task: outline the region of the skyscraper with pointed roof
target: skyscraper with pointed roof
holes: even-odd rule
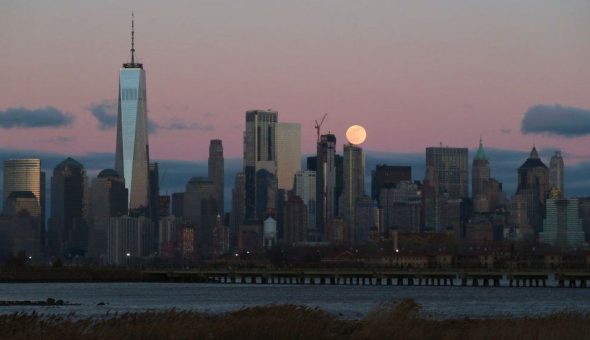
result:
[[[132,16],[131,43],[131,59],[129,63],[124,63],[119,75],[119,84],[117,132],[115,170],[124,177],[125,185],[129,192],[128,203],[130,210],[138,210],[147,209],[149,202],[149,192],[148,167],[149,159],[148,136],[148,127],[145,72],[143,65],[135,61],[134,34],[134,21]]]
[[[480,213],[490,211],[490,205],[488,199],[488,185],[490,177],[490,167],[489,162],[485,154],[482,140],[480,139],[479,147],[472,164],[472,194],[474,207],[474,211]]]
[[[549,189],[548,184],[548,168],[539,157],[536,147],[533,147],[527,160],[518,168],[518,186],[516,196],[520,196],[521,200],[525,202],[528,220],[529,224],[533,227],[534,232],[538,234],[542,229],[543,218],[545,217],[545,199]]]

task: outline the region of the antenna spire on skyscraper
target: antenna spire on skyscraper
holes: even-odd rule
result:
[[[134,51],[135,53],[134,44],[134,13],[132,10],[132,16],[131,35],[131,64],[133,64],[135,63],[134,58]]]

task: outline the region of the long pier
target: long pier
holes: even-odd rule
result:
[[[159,281],[180,282],[199,282],[233,284],[279,284],[302,285],[372,285],[395,286],[443,286],[498,287],[533,287],[586,288],[590,286],[590,272],[558,272],[554,273],[540,272],[452,272],[427,271],[421,272],[378,270],[374,271],[362,270],[277,270],[263,269],[239,270],[195,270],[148,270],[143,272],[144,277]]]

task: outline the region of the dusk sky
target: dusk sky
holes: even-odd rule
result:
[[[590,1],[471,1],[359,1],[355,0],[313,1],[55,1],[0,1],[0,148],[84,155],[93,152],[115,152],[115,134],[112,118],[116,111],[119,67],[129,60],[131,11],[135,12],[137,56],[147,72],[148,114],[156,130],[149,136],[151,159],[206,160],[210,138],[222,138],[226,157],[241,158],[245,110],[273,108],[279,112],[279,121],[302,123],[302,152],[315,152],[314,120],[328,114],[323,130],[336,133],[340,151],[348,125],[363,124],[368,133],[365,150],[422,153],[425,147],[440,144],[475,148],[481,135],[488,148],[528,151],[534,143],[541,149],[562,149],[567,163],[590,161]]]

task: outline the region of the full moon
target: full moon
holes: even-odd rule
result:
[[[346,137],[349,143],[356,145],[362,144],[365,140],[367,135],[365,128],[359,125],[353,125],[348,128],[346,132]]]

